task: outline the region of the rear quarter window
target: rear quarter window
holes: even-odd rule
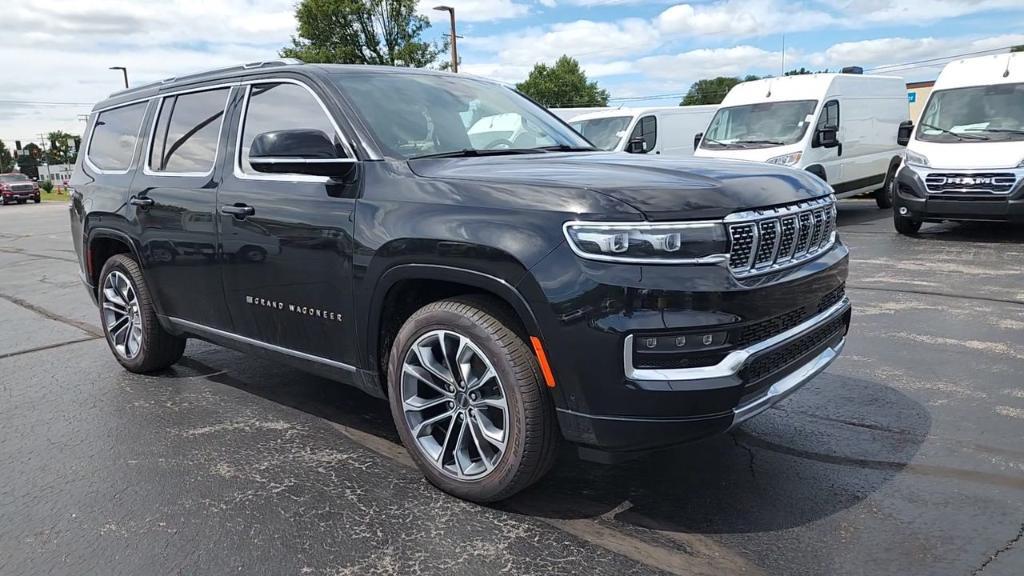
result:
[[[87,152],[88,161],[100,170],[121,171],[128,170],[131,165],[148,101],[103,111],[98,114],[94,125]]]

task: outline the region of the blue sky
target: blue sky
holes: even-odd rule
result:
[[[842,66],[880,67],[909,81],[933,79],[945,62],[942,57],[1024,44],[1024,0],[727,0],[638,2],[634,0],[421,0],[419,10],[434,22],[426,37],[437,40],[448,28],[447,14],[430,9],[443,1],[457,8],[463,71],[512,83],[523,80],[536,62],[551,62],[564,53],[579,59],[587,73],[609,91],[615,103],[634,105],[674,105],[695,80],[720,75],[779,74],[782,63],[782,34],[786,34],[786,68],[835,69]],[[15,3],[4,9],[5,78],[0,84],[0,140],[37,140],[39,132],[60,129],[79,134],[84,125],[78,117],[120,86],[121,76],[109,66],[127,66],[133,85],[202,69],[275,57],[295,32],[293,0],[35,0]],[[927,65],[895,68],[891,65],[938,58]],[[670,95],[662,99],[641,99],[653,95]]]

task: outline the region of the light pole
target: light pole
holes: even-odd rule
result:
[[[113,70],[120,70],[123,74],[124,84],[125,90],[129,88],[128,80],[127,71],[126,67],[118,66],[113,66],[108,69]]]
[[[451,57],[452,71],[457,74],[458,70],[457,37],[456,31],[455,8],[450,6],[441,5],[434,7],[434,10],[441,11],[446,11],[450,14],[451,36]]]

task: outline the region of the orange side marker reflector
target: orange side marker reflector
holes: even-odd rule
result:
[[[546,384],[548,388],[555,388],[556,384],[545,352],[538,337],[532,336],[531,335],[530,340],[537,358]]]

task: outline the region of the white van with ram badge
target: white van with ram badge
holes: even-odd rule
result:
[[[781,77],[739,83],[728,93],[706,132],[694,137],[695,157],[721,157],[772,163],[810,171],[829,183],[840,198],[874,191],[879,207],[886,208],[892,204],[888,186],[901,162],[903,150],[898,141],[900,125],[909,122],[909,109],[905,84],[902,78],[852,74],[830,74],[824,73]]]
[[[569,121],[570,126],[597,147],[605,150],[638,153],[662,154],[670,156],[693,156],[692,135],[697,131],[703,130],[719,107],[715,105],[643,108],[618,108],[578,115]]]
[[[904,234],[916,233],[923,222],[950,220],[974,220],[1024,223],[1024,53],[1005,53],[949,62],[937,79],[906,152],[906,161],[896,180],[894,200],[894,221],[897,231]]]

